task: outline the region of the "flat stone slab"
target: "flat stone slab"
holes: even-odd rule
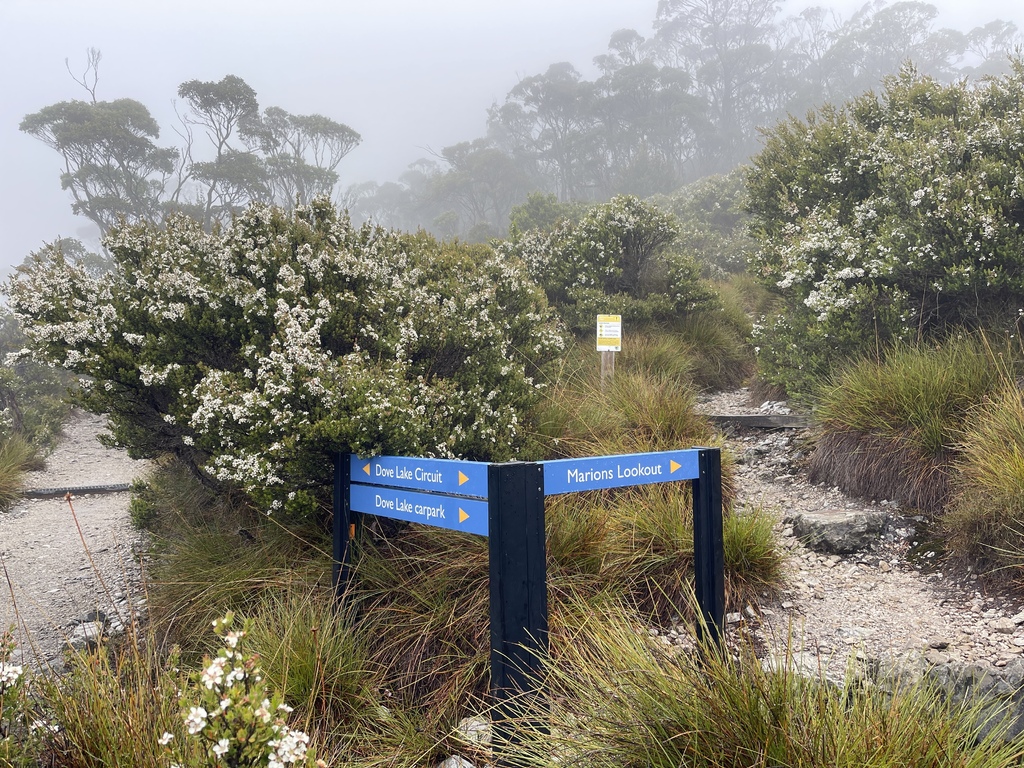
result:
[[[881,509],[868,511],[837,508],[828,508],[816,511],[795,513],[786,519],[792,525],[794,534],[808,548],[819,552],[835,554],[848,554],[868,550],[879,540],[888,516],[887,512]]]
[[[730,425],[768,429],[801,429],[810,427],[812,422],[809,417],[783,414],[751,414],[723,415],[711,414],[706,417],[713,423],[719,426],[726,426]]]

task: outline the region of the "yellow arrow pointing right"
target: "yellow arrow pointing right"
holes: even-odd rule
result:
[[[459,511],[459,522],[463,523],[470,517],[465,511],[460,508]]]
[[[469,479],[462,471],[458,471],[458,485],[460,486],[468,481]]]
[[[673,460],[670,460],[670,474],[676,471],[681,468],[681,464],[680,464]]]

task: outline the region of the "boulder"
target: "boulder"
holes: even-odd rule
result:
[[[853,510],[837,508],[827,508],[815,511],[802,511],[786,518],[786,522],[792,525],[794,534],[808,548],[818,552],[838,554],[848,554],[867,550],[878,543],[888,516],[886,510]]]

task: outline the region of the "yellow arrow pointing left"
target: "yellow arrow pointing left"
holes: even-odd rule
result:
[[[670,460],[670,474],[676,471],[681,468],[681,464],[680,464],[673,460]]]
[[[460,508],[459,511],[459,522],[463,523],[470,517],[465,511]]]
[[[370,469],[370,465],[368,462],[365,466],[364,464],[363,471],[369,476],[371,473]]]

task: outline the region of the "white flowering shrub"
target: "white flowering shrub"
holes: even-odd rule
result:
[[[908,69],[887,81],[881,93],[867,93],[841,108],[823,108],[803,121],[793,119],[772,129],[747,178],[761,248],[752,261],[755,271],[782,295],[785,310],[762,320],[756,332],[763,379],[796,392],[806,391],[837,362],[881,348],[894,341],[941,338],[955,327],[1013,330],[1024,307],[1024,63],[1015,60],[1011,74],[976,84],[961,82],[946,86]]]
[[[578,332],[592,330],[597,313],[621,314],[625,322],[638,323],[672,321],[685,313],[710,306],[714,296],[699,280],[699,267],[692,258],[671,251],[668,247],[678,235],[678,228],[671,215],[633,196],[617,196],[607,203],[593,207],[578,220],[564,219],[548,231],[536,229],[518,233],[500,247],[503,252],[523,260],[534,278],[544,289],[551,304],[556,307],[567,324]]]
[[[0,634],[0,758],[9,758],[12,752],[13,729],[20,722],[23,702],[21,700],[25,683],[24,668],[10,661],[14,648],[13,637],[11,631],[5,631]]]
[[[305,732],[289,728],[286,716],[292,711],[278,694],[271,695],[266,689],[256,656],[244,654],[244,641],[248,628],[247,622],[239,629],[234,628],[234,613],[228,612],[223,618],[215,621],[212,627],[223,643],[216,657],[205,657],[202,671],[193,675],[189,689],[181,694],[184,704],[182,715],[187,734],[203,746],[209,767],[256,768],[284,768],[288,766],[325,765],[320,761],[314,762],[314,756],[309,749],[309,737]],[[167,732],[159,740],[175,767],[180,759],[174,734]]]
[[[423,233],[412,235],[365,226],[355,228],[324,199],[290,212],[255,205],[223,231],[206,232],[190,218],[172,218],[165,227],[127,226],[115,230],[105,242],[115,264],[109,273],[96,276],[57,254],[13,276],[6,289],[36,359],[57,364],[91,380],[80,400],[89,410],[110,415],[113,439],[138,458],[172,452],[209,479],[240,485],[265,511],[311,512],[331,482],[331,454],[340,451],[506,460],[522,453],[530,443],[529,410],[539,397],[543,369],[561,350],[562,338],[549,316],[544,296],[521,266],[484,248],[442,243]]]

